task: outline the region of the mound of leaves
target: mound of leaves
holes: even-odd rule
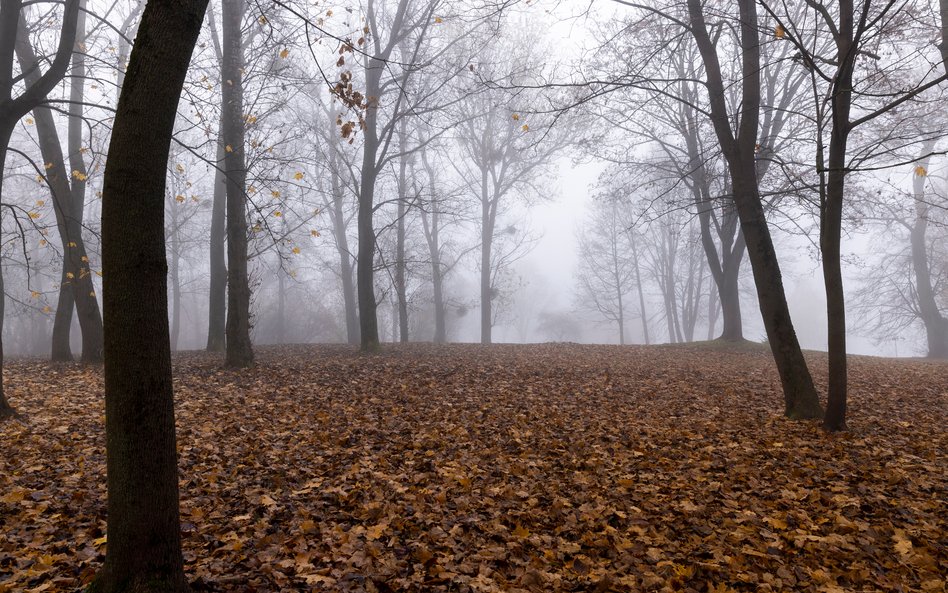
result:
[[[197,591],[590,591],[598,593],[634,591],[944,591],[948,566],[948,363],[854,358],[849,433],[827,436],[817,424],[785,421],[775,371],[766,353],[679,348],[559,345],[530,346],[413,345],[363,357],[344,347],[288,347],[261,349],[258,366],[246,371],[222,370],[219,358],[189,353],[174,359],[186,569]],[[0,591],[70,591],[90,581],[106,554],[103,397],[100,368],[17,361],[6,368],[9,399],[24,416],[0,425]],[[826,379],[822,357],[812,359],[817,379]]]

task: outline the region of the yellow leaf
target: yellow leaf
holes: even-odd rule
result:
[[[779,24],[775,27],[774,35],[775,34],[776,39],[783,39],[785,36],[786,32],[783,26]]]
[[[225,151],[228,153],[232,153],[233,151],[233,147],[229,144],[225,146]]]
[[[87,175],[77,170],[73,170],[75,171],[72,171],[72,177],[77,180],[80,181],[84,181],[87,179]]]
[[[49,314],[51,311],[50,305],[49,307],[48,305],[43,307],[42,312],[45,313]]]
[[[919,165],[915,167],[914,171],[915,175],[919,177],[923,177],[927,176],[927,169],[923,166]]]
[[[256,224],[252,227],[252,231],[255,232],[259,232],[263,229],[262,228],[260,224]]]
[[[182,203],[185,201],[185,197],[184,196],[179,194],[175,196],[175,201],[179,202],[177,203]]]
[[[382,536],[384,532],[388,527],[388,523],[380,523],[380,524],[370,527],[366,529],[366,539],[370,541],[375,540]]]
[[[28,117],[25,119],[25,123],[28,125],[33,125],[34,123],[34,121],[32,117]]]
[[[41,207],[45,205],[45,200],[37,200],[36,202],[36,206]]]
[[[53,163],[46,163],[44,168],[47,170],[48,170],[54,167]]]
[[[281,194],[280,193],[278,190],[274,190],[270,192],[273,198],[279,198]]]
[[[294,179],[298,181],[303,179],[304,178],[304,174],[301,172],[297,171],[294,175]]]
[[[89,260],[87,256],[82,256],[81,259],[82,262],[88,262]]]
[[[285,59],[287,58],[289,54],[289,50],[285,48],[280,52],[280,54],[279,55],[281,59]]]
[[[251,185],[248,188],[248,193],[253,194],[257,192],[257,190],[255,186]]]
[[[292,253],[295,254],[300,254],[301,252],[300,248],[299,247],[295,247],[292,249]]]
[[[72,279],[74,278],[74,274],[71,272],[67,272],[66,274],[66,278],[68,279]]]
[[[68,247],[73,248],[77,247],[77,246],[76,242],[72,242],[72,241],[67,244]]]
[[[40,213],[34,211],[30,211],[28,214],[29,218],[33,219],[37,219],[41,217]]]
[[[39,298],[41,295],[41,293],[37,291],[33,290],[35,291],[31,291],[31,297],[34,298]]]
[[[520,115],[516,113],[515,112],[512,116],[512,119],[515,121],[519,121],[520,117]]]
[[[106,544],[107,542],[107,535],[101,537],[94,540],[93,539],[93,544],[95,547],[99,547]]]
[[[273,214],[274,217],[282,217],[283,213],[280,211],[275,211]]]
[[[184,167],[180,164],[176,164],[175,166],[175,170],[179,173],[184,173],[185,171]]]
[[[529,131],[529,126],[526,124],[524,124],[521,129],[522,129],[523,132],[525,132]]]
[[[433,21],[437,24],[439,24],[443,23],[443,19],[441,17],[436,17]]]
[[[310,233],[312,237],[319,237],[320,235],[318,231],[316,230],[311,230],[311,233]]]
[[[267,20],[266,16],[261,15],[258,19],[258,22],[262,25],[267,24],[268,20]]]
[[[94,297],[95,297],[95,293],[94,291],[90,291],[89,296]]]
[[[45,239],[41,239],[39,243],[40,246],[45,246],[47,245],[47,241]]]

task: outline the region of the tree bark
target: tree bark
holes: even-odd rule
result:
[[[492,267],[491,263],[496,211],[494,196],[490,193],[487,165],[488,160],[486,156],[481,171],[482,176],[481,183],[481,259],[480,282],[481,317],[481,344],[492,344],[492,332],[493,320],[492,301],[494,294],[494,288],[492,284]]]
[[[377,175],[378,137],[378,106],[381,76],[384,68],[384,62],[374,56],[369,58],[365,71],[367,104],[365,112],[363,136],[363,159],[359,192],[357,276],[361,350],[367,352],[374,352],[380,349],[374,276],[376,241],[373,218],[375,209],[374,195]]]
[[[948,320],[943,316],[936,300],[931,278],[927,237],[927,229],[929,221],[929,206],[925,199],[925,186],[926,176],[916,174],[913,183],[913,191],[916,217],[910,234],[912,261],[914,272],[919,311],[926,330],[928,357],[939,359],[948,358]],[[917,165],[927,172],[935,141],[929,141],[922,146],[922,158]]]
[[[821,198],[820,225],[820,245],[827,306],[828,364],[828,394],[824,428],[830,431],[840,431],[846,429],[847,387],[846,323],[844,290],[841,266],[841,238],[846,169],[846,157],[850,125],[851,98],[855,56],[851,55],[854,30],[854,9],[852,0],[839,0],[839,30],[836,40],[839,69],[832,88],[831,107],[832,124],[825,189]]]
[[[739,0],[742,64],[741,117],[737,135],[732,132],[719,60],[705,22],[700,0],[688,0],[691,28],[705,67],[712,123],[728,164],[736,206],[754,276],[761,313],[784,393],[785,415],[795,419],[821,418],[822,411],[817,393],[793,326],[787,303],[780,270],[759,191],[755,160],[760,106],[760,43],[755,0]]]
[[[252,364],[254,356],[250,334],[250,304],[251,296],[248,267],[248,231],[246,205],[245,129],[243,115],[243,68],[244,62],[241,27],[246,7],[244,0],[224,0],[222,4],[222,108],[221,129],[224,146],[224,165],[226,181],[227,204],[228,298],[226,318],[226,365],[233,368],[243,368]]]
[[[3,183],[5,178],[4,171],[8,144],[16,121],[15,119],[3,118],[0,122],[0,196],[3,196]],[[2,377],[3,351],[3,342],[0,338],[0,421],[15,416],[15,411],[6,398]],[[5,316],[5,296],[2,268],[0,268],[0,335],[1,337]]]
[[[225,151],[219,126],[214,177],[214,184],[210,234],[209,314],[206,350],[210,352],[224,352],[226,347],[227,283],[228,272],[226,261],[226,227],[227,185],[224,170]]]
[[[54,320],[51,359],[61,361],[73,360],[69,341],[73,306],[77,309],[82,335],[82,361],[89,363],[102,362],[103,336],[103,325],[82,233],[82,222],[84,206],[86,169],[81,152],[81,110],[77,113],[70,112],[68,141],[72,176],[67,168],[52,110],[38,105],[33,111],[41,153],[46,167],[46,178],[48,182],[64,256],[56,315]],[[30,85],[39,81],[38,60],[26,34],[26,23],[22,18],[16,49],[21,67],[28,74],[24,77]],[[71,96],[77,101],[82,101],[82,91],[75,88],[82,83],[74,80]],[[77,67],[74,58],[72,75],[84,77],[84,62]]]
[[[178,479],[167,295],[167,266],[164,225],[166,169],[179,96],[207,4],[206,0],[149,0],[144,12],[115,117],[104,180],[102,207],[102,237],[105,323],[105,373],[109,544],[105,564],[90,589],[96,593],[139,592],[187,592],[189,587],[183,571],[178,502]]]
[[[339,173],[341,169],[336,151],[338,142],[336,138],[337,130],[331,121],[330,137],[330,168],[330,183],[332,194],[332,200],[330,214],[333,226],[334,241],[340,261],[340,274],[342,286],[346,320],[347,342],[354,346],[360,344],[360,334],[358,308],[355,285],[353,281],[353,264],[347,236],[348,226],[344,206],[344,196],[342,186],[339,179]]]

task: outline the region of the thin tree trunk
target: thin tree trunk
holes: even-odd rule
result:
[[[374,196],[377,173],[378,135],[377,122],[380,79],[385,64],[377,58],[370,57],[366,69],[366,96],[370,98],[365,111],[363,137],[363,160],[361,174],[358,217],[358,232],[357,279],[361,348],[364,352],[374,352],[380,349],[374,279],[374,269],[376,242],[373,219],[375,208]]]
[[[226,261],[226,229],[227,185],[224,169],[225,165],[224,160],[226,155],[219,125],[215,166],[212,210],[210,232],[209,316],[206,350],[210,352],[224,352],[226,347],[227,283],[228,272]]]
[[[336,142],[335,137],[337,130],[333,127],[330,131],[330,138],[332,154],[330,160],[331,168],[330,179],[332,195],[331,216],[333,227],[334,240],[340,260],[340,271],[346,319],[347,340],[350,345],[358,345],[360,341],[360,333],[356,290],[353,280],[353,273],[352,256],[348,245],[347,227],[344,209],[344,197],[342,187],[339,181],[339,168],[338,157],[335,153]]]
[[[481,259],[480,282],[481,317],[481,344],[492,344],[492,330],[493,322],[492,299],[493,295],[491,259],[495,210],[492,206],[488,183],[488,173],[486,165],[482,168],[481,191],[481,202],[482,206],[481,221]]]
[[[251,297],[248,268],[248,237],[246,203],[245,131],[242,107],[243,103],[243,68],[244,62],[241,27],[246,6],[243,0],[224,0],[222,4],[222,112],[221,129],[225,151],[224,162],[227,196],[228,298],[226,325],[226,347],[225,360],[228,367],[241,368],[251,365],[254,357],[250,335],[250,303]]]
[[[285,275],[281,267],[277,269],[278,285],[277,322],[277,340],[278,344],[286,344],[285,325],[285,306],[286,296]]]
[[[641,279],[640,268],[640,263],[635,240],[634,233],[629,229],[630,239],[630,243],[633,255],[635,279],[639,303],[639,310],[642,323],[644,340],[646,345],[650,345],[650,340],[648,326],[648,318],[645,305],[644,290]]]
[[[409,340],[409,326],[406,275],[406,219],[408,207],[407,184],[407,119],[403,118],[400,124],[399,135],[399,170],[397,182],[398,200],[397,208],[395,289],[397,298],[399,327],[399,341],[406,344]]]
[[[917,164],[926,174],[916,174],[913,184],[916,217],[910,235],[912,260],[915,277],[915,285],[920,315],[925,326],[929,357],[939,359],[948,358],[948,320],[942,315],[936,299],[931,280],[927,236],[927,230],[929,219],[929,206],[925,199],[925,182],[931,155],[935,142],[930,140],[922,146],[922,158]]]
[[[2,333],[5,317],[5,303],[6,297],[4,289],[4,282],[2,269],[0,265],[0,420],[15,416],[15,411],[6,398],[2,379],[3,355],[3,348]],[[5,166],[8,145],[16,120],[8,120],[0,119],[0,197],[3,197],[3,184],[5,177]]]
[[[176,211],[173,207],[172,211],[171,236],[170,244],[171,258],[172,306],[171,325],[170,342],[172,351],[177,351],[180,333],[181,313],[181,297],[180,266],[180,252],[179,223],[176,215]]]
[[[851,92],[855,57],[851,56],[854,22],[853,0],[839,0],[839,33],[836,38],[840,69],[834,82],[831,103],[832,124],[825,190],[821,204],[820,231],[820,243],[824,281],[827,303],[828,367],[828,393],[824,427],[831,432],[845,430],[848,382],[845,301],[841,264],[842,213],[845,187],[847,146],[850,129]]]
[[[206,0],[150,0],[144,13],[114,120],[102,201],[102,237],[105,325],[105,382],[109,544],[105,563],[91,589],[97,593],[140,592],[185,592],[190,590],[183,571],[178,501],[178,480],[171,359],[167,307],[167,267],[164,224],[166,167],[178,100],[206,7]]]

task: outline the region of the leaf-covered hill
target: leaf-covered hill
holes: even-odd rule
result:
[[[853,358],[850,432],[831,437],[814,424],[785,421],[773,365],[764,352],[567,345],[507,346],[412,346],[387,349],[381,356],[360,356],[343,347],[263,348],[257,368],[238,372],[221,370],[217,358],[198,353],[176,357],[176,391],[186,569],[197,591],[702,591],[944,591],[948,564],[948,363]],[[19,361],[6,367],[10,400],[25,417],[0,425],[0,591],[70,591],[91,578],[106,549],[102,381],[98,368]],[[825,379],[825,365],[814,357],[816,377]]]

